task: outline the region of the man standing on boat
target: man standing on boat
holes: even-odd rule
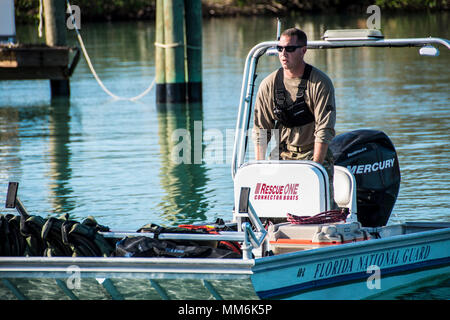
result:
[[[278,129],[279,137],[276,150],[272,150],[270,158],[284,160],[311,160],[323,165],[328,174],[330,182],[330,205],[335,208],[333,193],[333,156],[328,147],[335,134],[336,109],[335,104],[334,87],[329,77],[317,68],[305,63],[304,56],[307,50],[307,36],[302,30],[295,28],[289,28],[282,33],[277,47],[281,68],[263,79],[259,87],[256,99],[254,115],[253,139],[255,143],[255,156],[257,161],[265,159],[267,145],[270,140],[273,129]]]

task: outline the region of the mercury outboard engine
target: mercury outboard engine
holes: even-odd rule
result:
[[[364,227],[377,227],[386,225],[398,195],[400,184],[400,169],[396,151],[393,144],[387,135],[383,132],[375,130],[362,129],[353,131],[336,136],[330,144],[330,148],[333,153],[336,165],[347,167],[352,172],[355,177],[357,189],[357,214],[358,220]]]

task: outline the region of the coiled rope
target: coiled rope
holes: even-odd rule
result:
[[[318,214],[314,216],[298,216],[287,213],[287,221],[293,224],[317,224],[332,223],[341,221],[345,221],[349,213],[348,208],[344,208],[340,210],[332,210],[323,212]]]
[[[89,67],[91,72],[99,85],[105,92],[113,98],[117,100],[127,100],[134,101],[140,99],[149,93],[153,87],[156,81],[156,77],[152,82],[148,88],[140,94],[136,96],[130,98],[126,97],[121,97],[114,94],[109,90],[106,87],[98,76],[93,66],[90,58],[88,54],[83,41],[80,33],[75,21],[74,17],[72,15],[72,23],[76,32],[77,36],[79,42],[84,56]],[[67,0],[67,4],[69,12],[72,13],[72,9],[71,5],[68,0]],[[42,1],[41,4],[42,7]]]

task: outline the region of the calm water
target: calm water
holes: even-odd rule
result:
[[[270,18],[205,19],[203,27],[203,104],[189,105],[155,105],[155,90],[137,102],[113,100],[101,90],[82,58],[71,80],[71,101],[50,101],[48,81],[0,81],[0,198],[4,200],[8,181],[20,181],[19,196],[30,213],[47,216],[68,212],[77,220],[92,214],[101,223],[117,229],[136,229],[149,222],[170,225],[231,218],[233,203],[233,185],[230,173],[232,142],[245,58],[250,48],[258,42],[275,39],[276,21]],[[397,148],[402,174],[401,190],[390,223],[418,220],[435,221],[450,221],[449,142],[450,116],[449,109],[450,53],[440,46],[440,57],[420,57],[417,48],[389,49],[364,48],[308,51],[306,60],[326,72],[334,80],[338,112],[337,133],[363,128],[379,129],[387,133]],[[144,91],[154,79],[154,22],[89,24],[82,22],[82,36],[97,72],[108,88],[117,95],[131,97]],[[448,14],[395,16],[382,15],[382,29],[387,38],[436,36],[449,39]],[[303,28],[311,39],[319,39],[326,29],[347,28],[364,28],[367,15],[357,16],[317,16],[288,19],[286,26],[297,25]],[[183,129],[191,136],[193,147],[202,144],[204,154],[202,163],[187,165],[175,164],[170,153],[180,142],[175,129]],[[23,43],[39,41],[36,26],[17,26],[18,39]],[[278,66],[277,58],[267,58],[259,64],[259,81]],[[438,298],[449,299],[448,283],[439,287]],[[69,32],[69,44],[77,45],[74,32]],[[433,296],[418,292],[418,298]],[[201,129],[201,141],[195,129]],[[404,298],[416,298],[412,293]]]

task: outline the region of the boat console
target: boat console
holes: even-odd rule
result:
[[[265,242],[266,250],[270,242],[284,239],[314,242],[318,235],[323,233],[322,226],[334,231],[326,225],[313,228],[297,225],[289,226],[289,232],[284,232],[287,213],[299,216],[313,216],[330,210],[328,175],[322,166],[311,161],[248,161],[249,127],[251,122],[257,65],[260,58],[265,55],[276,56],[276,41],[258,43],[249,53],[245,65],[236,128],[231,170],[234,184],[235,209],[233,213],[233,220],[240,230],[242,222],[249,221],[246,217],[247,213],[240,212],[239,206],[242,201],[241,192],[243,188],[248,189],[248,200],[252,213],[264,222],[276,223],[269,233]],[[378,228],[386,225],[396,200],[400,184],[400,173],[397,155],[393,144],[383,132],[372,130],[355,130],[337,136],[329,146],[335,156],[334,187],[334,199],[340,208],[347,208],[349,213],[345,222],[337,224],[349,224],[344,228],[357,230],[349,237],[347,232],[332,232],[341,238],[341,243],[369,238],[361,228]],[[440,43],[450,49],[450,43],[446,40],[436,38],[416,39],[385,39],[380,30],[328,30],[320,41],[308,41],[308,49],[330,49],[352,47],[400,47],[413,46],[422,47]],[[339,243],[326,240],[330,243]]]
[[[329,181],[327,173],[321,165],[312,161],[298,161],[292,160],[284,161],[260,160],[246,163],[238,170],[234,180],[235,206],[234,219],[239,229],[243,222],[248,220],[248,209],[242,210],[243,202],[248,202],[249,210],[268,225],[268,235],[264,245],[260,248],[252,251],[255,256],[263,256],[267,254],[277,254],[287,252],[311,249],[328,245],[334,245],[370,239],[370,235],[362,229],[361,224],[357,221],[356,185],[354,176],[347,168],[335,165],[334,180],[334,186],[335,200],[339,207],[348,209],[348,214],[345,220],[336,223],[314,224],[293,224],[286,222],[288,214],[305,217],[311,217],[324,212],[330,211],[329,186]],[[241,195],[246,191],[245,198]]]

